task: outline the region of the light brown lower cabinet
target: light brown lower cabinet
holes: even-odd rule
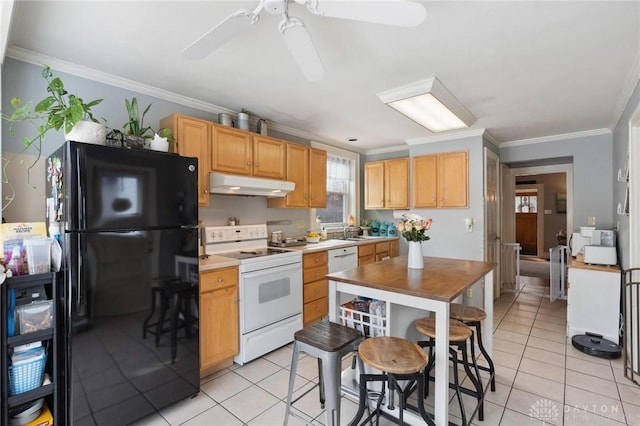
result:
[[[230,267],[200,272],[200,371],[215,370],[216,366],[230,362],[239,352],[239,310],[238,287],[238,267]]]
[[[304,326],[315,321],[319,320],[324,316],[328,314],[328,282],[325,277],[328,272],[328,253],[326,250],[317,252],[305,253],[303,257],[303,322]]]

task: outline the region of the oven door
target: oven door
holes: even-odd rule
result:
[[[301,261],[296,263],[273,267],[250,272],[241,273],[241,299],[243,315],[243,321],[241,321],[241,333],[246,334],[302,312],[302,274]]]

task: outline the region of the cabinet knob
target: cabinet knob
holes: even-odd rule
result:
[[[239,298],[237,297],[232,300],[235,302],[239,302]]]
[[[254,167],[255,166],[256,167],[260,167],[260,164],[259,163],[255,163]]]
[[[250,166],[251,166],[252,163],[251,162],[247,162],[247,165]]]
[[[219,276],[218,281],[220,283],[224,282],[224,280],[221,276],[220,278]]]

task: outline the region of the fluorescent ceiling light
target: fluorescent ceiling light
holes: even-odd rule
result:
[[[437,132],[458,129],[468,127],[475,121],[475,117],[443,86],[437,78],[434,77],[376,94],[381,101],[426,128],[433,132]]]

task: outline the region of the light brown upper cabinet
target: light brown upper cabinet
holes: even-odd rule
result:
[[[286,180],[295,182],[295,189],[282,198],[270,198],[268,201],[268,207],[297,207],[304,208],[308,207],[321,208],[326,207],[326,167],[327,156],[326,151],[298,144],[286,143]]]
[[[286,167],[285,149],[287,144],[281,140],[260,135],[253,135],[248,132],[226,126],[211,124],[212,130],[211,171],[223,172],[283,180],[285,177]]]
[[[208,206],[210,198],[209,193],[209,175],[210,169],[209,162],[210,154],[209,150],[210,144],[210,122],[178,114],[173,114],[160,120],[160,128],[170,128],[175,139],[175,144],[170,144],[171,151],[183,156],[195,157],[198,158],[198,202],[199,206]]]
[[[395,159],[365,163],[365,209],[405,209],[409,208],[409,158],[399,158]]]
[[[413,157],[412,168],[413,202],[413,208],[468,208],[468,151],[462,151],[452,152]]]

